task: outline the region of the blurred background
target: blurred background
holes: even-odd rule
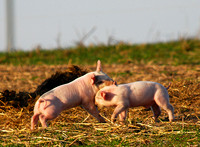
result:
[[[140,43],[163,42],[183,38],[200,37],[200,0],[169,0],[165,1],[157,0],[95,0],[31,0],[0,0],[0,51],[6,51],[9,45],[10,49],[23,50],[32,50],[38,47],[49,49],[56,48],[62,48],[74,46],[80,41],[86,45],[95,44],[114,44],[120,41],[122,41],[133,44]],[[9,33],[11,41],[8,44],[8,39]]]

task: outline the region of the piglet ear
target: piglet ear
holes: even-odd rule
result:
[[[95,82],[95,76],[96,75],[92,74],[91,79],[91,84],[93,85]]]
[[[99,60],[98,59],[97,64],[96,72],[98,72],[102,71],[101,66],[101,61]]]
[[[106,99],[106,92],[102,91],[101,91],[100,95],[101,93],[101,95],[104,99],[105,101]]]

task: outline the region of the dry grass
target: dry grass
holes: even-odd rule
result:
[[[104,108],[100,109],[101,115],[106,119],[108,123],[102,124],[99,123],[85,111],[79,107],[70,109],[62,112],[60,116],[54,120],[50,122],[50,127],[46,129],[39,128],[33,131],[30,130],[30,119],[33,114],[31,105],[27,107],[20,108],[16,108],[9,106],[0,106],[0,144],[4,146],[7,145],[44,146],[65,146],[89,145],[94,146],[161,146],[200,146],[200,137],[199,133],[200,125],[200,66],[167,66],[151,65],[149,62],[149,65],[135,65],[131,64],[119,65],[104,65],[103,70],[111,77],[116,80],[118,84],[132,82],[142,80],[148,80],[158,82],[167,87],[171,81],[171,87],[169,88],[170,102],[174,106],[176,121],[172,123],[169,123],[167,113],[163,110],[158,122],[154,122],[152,118],[152,112],[141,107],[130,109],[129,110],[128,118],[125,125],[121,126],[117,124],[110,123],[110,116],[114,108]],[[1,65],[0,78],[0,91],[7,89],[18,91],[26,91],[33,92],[40,83],[58,70],[66,70],[67,66],[25,66],[21,67],[9,66],[5,66]],[[87,69],[95,70],[95,66],[88,66]]]

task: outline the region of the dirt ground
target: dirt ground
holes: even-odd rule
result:
[[[127,64],[119,65],[115,64],[111,65],[103,65],[103,71],[109,75],[112,78],[117,81],[118,84],[131,82],[138,81],[151,81],[158,82],[162,84],[166,87],[171,83],[171,85],[168,91],[170,96],[170,103],[174,106],[175,112],[175,116],[177,121],[183,121],[187,123],[194,123],[200,126],[200,65],[184,65],[178,66],[156,65],[141,65]],[[12,90],[18,92],[33,92],[37,87],[40,84],[46,79],[48,78],[57,71],[63,71],[67,69],[68,65],[64,65],[50,66],[46,65],[36,66],[16,66],[0,65],[0,92],[4,91],[5,89]],[[30,128],[30,119],[33,113],[31,106],[27,109],[26,107],[22,108],[14,108],[10,106],[6,106],[0,105],[0,130],[14,130],[18,129],[29,130]],[[95,119],[88,115],[88,113],[81,108],[77,107],[69,110],[64,111],[58,118],[52,121],[50,126],[64,122],[69,123],[77,122],[78,123],[82,122],[91,123],[96,122]],[[128,116],[127,123],[133,123],[138,120],[142,120],[142,123],[147,123],[152,121],[152,112],[147,110],[143,108],[137,107],[129,110],[129,114]],[[109,121],[112,112],[112,108],[102,108],[100,110],[101,114]],[[166,112],[162,111],[160,118],[162,122],[168,118]],[[96,65],[82,67],[90,71],[94,71],[96,66]],[[1,93],[0,94],[0,101],[1,99]]]

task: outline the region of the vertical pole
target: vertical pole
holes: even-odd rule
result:
[[[6,27],[7,43],[7,51],[9,52],[14,50],[14,40],[15,42],[14,38],[15,40],[14,27],[14,1],[12,0],[5,0],[6,2]]]

